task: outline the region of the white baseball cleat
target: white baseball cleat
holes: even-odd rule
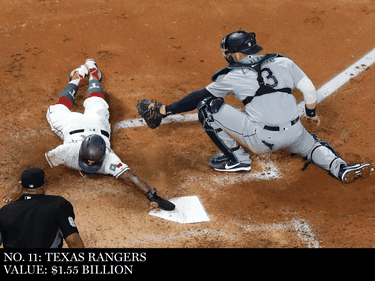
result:
[[[80,79],[80,80],[77,86],[80,86],[82,82],[84,79],[88,74],[89,73],[87,68],[83,65],[79,66],[81,67],[75,69],[70,73],[69,80],[70,81],[78,79]]]
[[[89,79],[95,79],[99,81],[103,80],[102,79],[102,75],[100,71],[97,66],[96,61],[95,63],[94,59],[87,59],[85,63],[85,67],[86,67],[89,73]]]

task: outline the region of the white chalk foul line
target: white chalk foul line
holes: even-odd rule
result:
[[[198,120],[198,114],[196,113],[194,114],[187,114],[181,115],[183,114],[170,115],[163,119],[161,123],[163,124],[175,122],[185,122],[194,121]],[[140,127],[146,125],[145,121],[141,118],[137,118],[139,119],[132,119],[120,121],[116,126],[115,129],[135,127]]]
[[[333,93],[346,83],[351,79],[355,77],[368,68],[375,62],[375,49],[371,51],[363,57],[336,76],[321,87],[317,92],[317,98],[318,102],[320,102]],[[298,106],[300,114],[301,116],[304,112],[304,107],[305,103],[301,102]]]
[[[332,79],[325,84],[319,89],[317,91],[317,97],[319,103],[338,89],[345,84],[351,79],[355,77],[362,72],[371,66],[375,61],[375,48],[373,50]],[[175,122],[185,122],[194,121],[198,120],[198,114],[196,113],[194,114],[179,114],[168,116],[162,120],[162,124],[170,123]],[[132,119],[120,121],[115,127],[115,129],[135,127],[140,127],[146,125],[146,124],[142,118]],[[304,101],[298,104],[298,109],[301,116],[304,112],[304,106],[305,104]]]

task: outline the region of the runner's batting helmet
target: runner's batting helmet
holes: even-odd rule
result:
[[[104,139],[99,135],[93,134],[95,135],[90,135],[85,138],[81,145],[79,153],[79,166],[84,172],[91,173],[96,173],[101,168],[104,157],[105,159],[106,145]]]

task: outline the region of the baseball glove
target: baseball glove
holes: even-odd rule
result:
[[[160,113],[160,107],[163,105],[158,102],[145,99],[144,99],[140,101],[139,101],[136,107],[138,112],[143,118],[148,126],[152,129],[153,129],[157,128],[160,124],[164,115]]]

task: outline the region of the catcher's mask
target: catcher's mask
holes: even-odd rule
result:
[[[259,52],[264,49],[256,44],[256,35],[252,32],[250,33],[240,30],[229,34],[224,37],[221,42],[221,51],[224,57],[230,65],[231,64],[236,63],[232,56],[228,56],[228,54],[234,53],[238,52],[250,55],[255,54]]]
[[[105,158],[106,146],[104,139],[99,135],[94,134],[86,137],[82,143],[80,148],[79,155],[79,166],[81,170],[87,173],[95,173],[101,168],[104,158]]]

